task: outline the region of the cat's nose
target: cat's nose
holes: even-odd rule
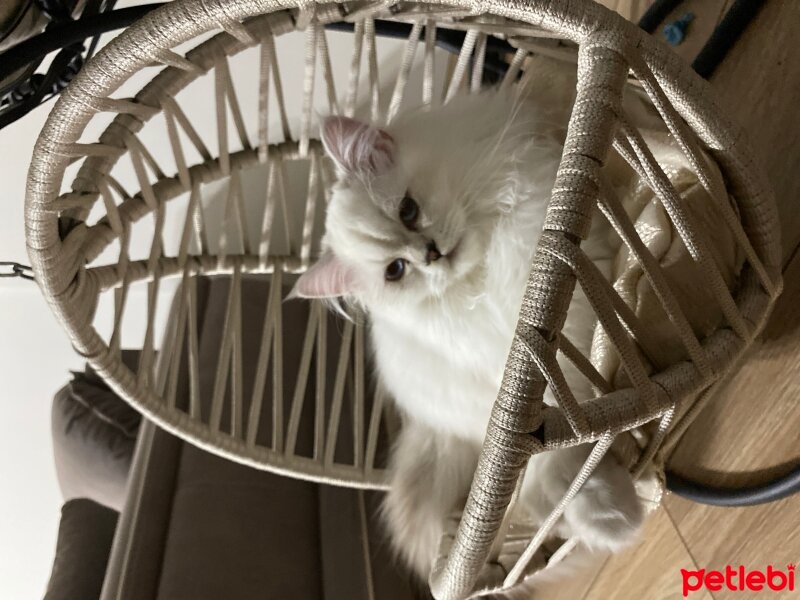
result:
[[[428,242],[426,249],[426,265],[441,258],[442,255],[438,249],[434,240]]]

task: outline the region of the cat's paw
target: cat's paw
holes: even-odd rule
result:
[[[606,457],[573,500],[566,508],[564,514],[564,521],[570,534],[578,537],[590,550],[616,553],[631,545],[637,538],[643,519],[643,511],[629,473],[610,457]]]

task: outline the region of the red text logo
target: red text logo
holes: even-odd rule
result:
[[[681,569],[683,597],[687,597],[690,593],[704,589],[712,592],[724,589],[732,591],[742,591],[746,590],[755,591],[767,590],[776,591],[795,591],[795,564],[789,564],[784,571],[771,565],[767,566],[766,570],[749,570],[740,564],[737,569],[728,564],[724,571],[699,569],[695,570]]]

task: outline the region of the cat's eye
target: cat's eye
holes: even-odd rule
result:
[[[405,272],[406,260],[398,258],[394,260],[386,267],[385,272],[385,279],[388,281],[397,281],[402,278]]]
[[[399,208],[399,216],[400,220],[407,229],[414,230],[416,226],[419,215],[419,207],[416,201],[411,198],[410,196],[406,195],[401,202]]]

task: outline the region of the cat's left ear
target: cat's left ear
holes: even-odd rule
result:
[[[383,173],[393,165],[395,146],[392,136],[385,131],[349,117],[332,116],[324,119],[321,128],[322,141],[327,153],[334,161],[340,171],[346,174],[358,174],[377,175]]]
[[[358,280],[352,268],[345,264],[329,250],[323,253],[319,260],[301,275],[287,298],[330,298],[344,296],[358,291]]]

